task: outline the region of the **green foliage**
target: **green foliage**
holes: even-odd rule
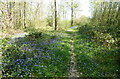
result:
[[[120,71],[120,59],[119,47],[120,41],[120,26],[119,28],[120,22],[119,23],[120,17],[120,9],[119,2],[113,3],[115,2],[100,2],[92,3],[92,12],[93,14],[91,18],[89,18],[85,16],[74,18],[74,24],[72,25],[80,25],[77,29],[65,32],[66,29],[70,28],[70,23],[71,21],[66,19],[67,13],[66,8],[67,10],[69,5],[69,9],[73,8],[74,9],[73,13],[76,14],[75,11],[76,9],[76,13],[79,8],[79,4],[75,2],[71,2],[71,4],[68,2],[62,5],[62,10],[61,8],[58,12],[57,21],[58,27],[58,31],[52,31],[54,27],[53,25],[54,23],[54,10],[52,5],[50,5],[50,9],[46,18],[46,16],[42,10],[43,6],[42,2],[37,4],[25,2],[26,6],[25,7],[24,3],[8,2],[6,3],[2,2],[1,4],[0,2],[1,7],[1,11],[0,16],[1,20],[1,27],[3,28],[2,32],[7,33],[12,35],[15,34],[14,31],[20,29],[26,31],[29,35],[24,36],[26,37],[21,37],[13,39],[8,38],[2,39],[0,41],[2,43],[0,46],[0,57],[1,55],[0,61],[2,61],[1,65],[0,70],[3,69],[3,73],[2,76],[5,77],[68,77],[68,71],[70,64],[70,54],[71,46],[70,41],[72,36],[75,40],[72,41],[74,41],[74,53],[76,53],[77,63],[77,68],[79,72],[80,77],[119,77]],[[73,33],[77,35],[73,37]],[[61,13],[63,17],[61,19]]]
[[[77,59],[78,65],[78,69],[80,73],[80,77],[119,77],[119,64],[117,64],[118,61],[116,60],[120,60],[118,58],[119,50],[114,47],[110,45],[108,47],[107,45],[103,46],[103,45],[107,39],[108,41],[109,39],[108,43],[112,43],[111,42],[113,39],[110,35],[105,33],[101,33],[100,31],[95,29],[95,27],[87,26],[81,26],[80,28],[79,26],[79,30],[78,34],[77,32],[78,36],[75,36],[76,41],[75,42],[75,49],[76,49],[75,51],[77,55],[76,57]],[[97,37],[96,38],[96,39],[93,38]],[[100,43],[102,42],[103,44]]]
[[[113,2],[97,2],[97,0],[94,4],[94,2],[92,3],[93,7],[93,15],[91,18],[89,23],[86,23],[80,26],[79,29],[79,37],[77,37],[75,38],[79,40],[77,41],[75,46],[78,50],[76,51],[77,55],[78,63],[79,67],[78,68],[80,72],[83,71],[80,75],[80,76],[87,77],[120,77],[119,74],[119,61],[120,63],[119,58],[119,30],[120,30],[118,21],[119,19],[119,14],[118,16],[119,10],[119,4],[117,4]],[[114,5],[115,4],[117,5]]]
[[[52,27],[53,25],[53,17],[52,16],[48,16],[46,19],[47,23],[47,25]]]
[[[74,24],[76,25],[80,25],[83,26],[90,23],[90,19],[89,18],[85,16],[80,16],[82,17],[79,17],[74,20]]]
[[[115,46],[113,47],[117,46],[117,42],[119,41],[119,36],[118,38],[119,34],[116,33],[115,35],[115,32],[117,31],[114,31],[112,30],[114,30],[116,30],[109,27],[110,30],[111,28],[112,31],[110,31],[109,30],[108,32],[108,27],[104,26],[97,26],[90,24],[85,24],[87,25],[83,25],[79,27],[79,31],[81,34],[85,34],[89,36],[87,37],[93,38],[91,39],[97,42],[97,43],[102,45],[110,47],[113,46]]]
[[[118,0],[118,2],[110,1],[103,2],[95,1],[97,2],[93,2],[92,5],[93,5],[92,7],[93,9],[92,14],[93,16],[91,18],[91,26],[95,26],[96,31],[95,31],[94,35],[95,33],[95,38],[103,43],[104,43],[108,42],[106,43],[110,45],[108,46],[113,46],[109,44],[114,43],[115,47],[119,47],[119,42],[120,38],[119,40],[120,34],[119,36],[120,27],[119,20],[120,14],[119,16],[120,8],[120,4]]]
[[[35,32],[30,34],[27,36],[33,39],[40,38],[42,38],[42,32]]]
[[[64,21],[59,21],[58,24],[58,30],[65,30],[69,28],[70,28],[70,20],[62,20]]]
[[[69,42],[64,43],[66,42],[63,40],[69,37],[65,36],[64,37],[64,32],[63,34],[58,32],[47,32],[46,34],[39,32],[35,32],[23,38],[19,38],[14,41],[14,42],[4,40],[3,42],[4,42],[5,46],[4,44],[2,48],[3,50],[3,60],[2,58],[3,66],[3,77],[66,77],[68,74],[68,66],[70,59],[70,53],[67,51],[71,50],[69,48]],[[37,35],[37,38],[33,38],[36,37]],[[42,39],[41,37],[42,35]]]

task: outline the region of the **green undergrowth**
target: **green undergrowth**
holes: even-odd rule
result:
[[[45,32],[43,33],[39,32],[31,33],[31,34],[26,36],[22,38],[18,38],[13,40],[3,39],[2,45],[2,49],[3,57],[2,59],[3,75],[1,76],[6,77],[64,77],[68,76],[68,70],[70,59],[70,55],[69,51],[70,51],[69,37],[66,33],[57,31],[54,31],[50,32]]]
[[[80,74],[78,75],[81,77],[113,77],[111,78],[115,77],[119,77],[119,72],[120,72],[118,63],[117,62],[118,59],[117,56],[119,53],[118,49],[113,48],[110,46],[106,46],[102,45],[95,41],[95,38],[94,40],[92,36],[93,34],[93,30],[95,29],[87,28],[86,26],[86,29],[79,30],[79,31],[75,33],[78,35],[74,36],[75,40],[75,45],[74,43],[75,50],[78,66],[79,67],[77,67]]]
[[[109,34],[105,33],[103,34],[92,27],[88,27],[84,26],[86,27],[81,27],[78,29],[70,29],[67,31],[51,31],[45,32],[35,31],[31,31],[27,36],[14,39],[5,38],[7,39],[2,39],[2,57],[3,77],[68,77],[69,72],[70,60],[71,43],[70,39],[74,38],[74,53],[76,54],[77,64],[77,68],[80,77],[95,77],[93,78],[102,77],[108,77],[112,78],[115,77],[119,77],[120,70],[119,65],[119,60],[118,55],[119,57],[119,51],[117,47],[115,47],[113,40]],[[104,40],[108,40],[107,43],[104,43]]]

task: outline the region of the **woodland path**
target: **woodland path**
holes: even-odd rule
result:
[[[68,69],[69,67],[69,71],[68,76],[71,77],[80,77],[78,75],[77,68],[76,70],[77,66],[76,68],[77,64],[75,56],[76,54],[74,52],[75,48],[74,50],[74,39],[75,41],[74,37],[76,34],[75,32],[74,34],[74,29],[78,27],[79,26],[72,26],[74,27],[70,27],[67,31],[62,31],[64,32],[60,35],[63,35],[64,38],[64,35],[68,35],[66,36],[70,38],[66,39],[65,37],[65,40],[69,40],[67,42],[69,41],[70,47],[70,53],[69,51],[70,55],[70,58],[69,56],[70,60],[70,63]],[[17,41],[22,39],[26,41],[28,40],[24,39],[25,36],[29,34],[27,33],[16,33],[15,36],[14,34],[12,38],[11,36],[11,41],[10,39],[9,43],[13,43],[17,42]],[[56,41],[58,40],[53,40]],[[59,34],[59,33],[58,32],[58,34]],[[65,44],[66,44],[66,43],[65,42]]]
[[[70,35],[71,37],[71,41],[70,39],[71,43],[70,41],[71,45],[71,52],[70,53],[71,55],[70,59],[71,57],[70,66],[69,77],[79,77],[79,74],[76,68],[77,68],[76,56],[75,58],[76,54],[75,53],[74,42],[75,38],[73,37],[77,34],[74,33]]]
[[[70,32],[72,34],[69,34],[71,38],[70,37],[71,49],[70,56],[71,54],[70,59],[71,59],[70,62],[69,75],[70,78],[75,77],[79,77],[79,74],[77,70],[77,66],[76,57],[75,58],[76,55],[74,46],[74,42],[75,38],[74,37],[76,36],[76,32],[73,30],[79,26],[72,26],[74,27],[70,27],[70,29],[66,32]]]
[[[72,79],[75,78],[73,79],[80,77],[88,77],[88,76],[92,77],[94,76],[99,77],[110,76],[113,74],[113,70],[114,70],[118,71],[117,66],[117,65],[113,59],[110,60],[110,56],[111,57],[115,56],[112,54],[113,50],[114,49],[109,49],[105,47],[101,46],[97,46],[97,45],[94,41],[90,41],[89,38],[92,38],[85,34],[87,33],[84,34],[84,31],[89,31],[87,30],[82,30],[78,32],[77,26],[72,26],[74,27],[70,27],[67,31],[52,31],[43,33],[42,36],[34,37],[35,36],[33,33],[33,36],[25,36],[28,34],[24,33],[16,34],[9,40],[2,40],[6,42],[3,43],[4,45],[3,49],[5,50],[3,55],[5,63],[0,63],[0,65],[5,64],[3,77],[4,75],[7,77],[11,76],[30,77],[68,77]],[[116,76],[117,74],[118,73],[114,73],[114,75]],[[7,58],[4,56],[5,54],[7,57]],[[102,54],[101,52],[102,49]],[[108,64],[105,63],[107,62]],[[114,63],[114,68],[113,66]],[[0,73],[1,75],[1,71]]]

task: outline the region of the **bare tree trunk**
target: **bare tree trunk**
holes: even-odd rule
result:
[[[113,7],[113,18],[112,25],[116,25],[116,22],[115,24],[117,17],[116,19],[117,11],[116,13],[117,10],[118,2],[114,2],[113,5],[114,9]]]
[[[120,22],[120,2],[118,2],[118,9],[116,17],[117,21],[117,25],[119,26],[120,24],[119,20]]]
[[[71,26],[73,26],[73,0],[71,0]]]
[[[118,15],[118,27],[120,24],[120,6],[119,4]]]
[[[26,11],[25,10],[26,6],[26,2],[24,2],[24,25],[23,23],[25,29],[26,27],[26,21],[25,23],[26,19],[25,16],[26,18]]]
[[[109,6],[109,10],[108,14],[109,12],[108,17],[107,23],[110,24],[111,24],[111,18],[110,18],[112,6],[112,2],[110,2]]]
[[[11,20],[12,20],[11,15],[11,2],[7,2],[7,11],[8,15],[7,15],[9,20],[8,24],[9,23],[6,28],[10,28]]]
[[[101,17],[100,21],[101,23],[99,24],[102,24],[102,22],[104,14],[104,2],[101,2]]]
[[[55,13],[55,18],[54,16],[55,20],[55,26],[54,30],[57,30],[57,11],[56,0],[54,0],[54,4],[55,10],[54,9]]]
[[[19,1],[19,26],[21,26],[21,3]]]
[[[104,25],[105,21],[104,18],[106,10],[106,5],[104,1],[103,4],[102,8],[103,6],[103,8],[101,20],[101,25],[103,23]]]

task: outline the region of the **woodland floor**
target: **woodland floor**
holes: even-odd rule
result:
[[[27,33],[21,34],[21,37],[16,37],[11,40],[12,39],[3,39],[2,42],[2,50],[3,48],[2,55],[2,64],[1,62],[2,67],[1,68],[3,72],[3,77],[117,77],[118,67],[118,66],[115,61],[115,58],[113,52],[116,53],[116,51],[111,48],[107,48],[102,46],[97,45],[95,42],[90,40],[90,37],[84,34],[80,34],[76,28],[76,25],[75,28],[73,27],[66,31],[54,31],[43,33],[37,32],[37,36],[38,34],[40,36],[36,38],[34,34],[30,35],[25,34]]]

